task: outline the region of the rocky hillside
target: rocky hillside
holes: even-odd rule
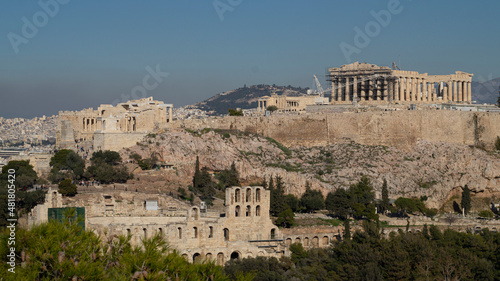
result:
[[[123,158],[127,160],[132,153],[138,153],[145,159],[155,154],[161,161],[172,163],[177,167],[176,171],[143,172],[136,175],[142,179],[151,178],[147,185],[136,183],[143,188],[175,188],[189,185],[193,176],[195,159],[199,156],[201,165],[215,171],[229,168],[233,160],[245,184],[259,182],[265,177],[280,175],[286,184],[286,192],[299,195],[304,191],[306,181],[311,182],[313,188],[321,190],[324,194],[338,188],[345,188],[358,181],[363,173],[371,179],[379,199],[383,179],[387,180],[391,198],[427,196],[429,205],[438,208],[455,195],[461,193],[461,188],[467,184],[476,197],[487,197],[500,196],[500,155],[466,146],[419,141],[413,151],[405,151],[383,146],[366,146],[353,143],[321,147],[288,149],[271,139],[255,135],[208,130],[194,131],[179,129],[158,134],[147,138],[136,146],[121,151]]]
[[[218,114],[227,114],[230,107],[234,109],[239,108],[244,109],[257,108],[257,101],[260,97],[268,95],[274,92],[280,95],[297,96],[305,95],[307,90],[306,88],[288,86],[264,85],[255,85],[248,87],[244,86],[244,87],[218,94],[204,101],[197,103],[191,106],[207,111],[214,111]]]

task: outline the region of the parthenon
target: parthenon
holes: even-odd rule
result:
[[[398,102],[425,103],[471,103],[471,82],[473,74],[460,71],[456,71],[455,74],[445,75],[429,75],[426,73],[421,74],[416,71],[410,71],[395,69],[383,66],[379,66],[372,64],[355,62],[338,68],[329,68],[329,81],[331,81],[331,104],[346,104],[354,102],[394,103]]]

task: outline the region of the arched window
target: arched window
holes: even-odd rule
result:
[[[235,202],[239,202],[240,194],[240,189],[236,189],[235,192]]]
[[[163,230],[164,229],[160,228],[158,230],[159,235],[162,236],[163,236]]]
[[[235,211],[235,217],[239,217],[240,213],[240,206],[238,206],[240,205],[236,206]]]
[[[275,232],[275,228],[274,228],[272,229],[271,230],[271,235],[270,239],[275,239],[275,235],[276,237]]]
[[[229,240],[229,230],[226,228],[225,227],[223,231],[224,233],[224,240],[227,241]]]
[[[145,228],[143,228],[143,232],[144,238],[147,238],[147,229]]]
[[[208,238],[213,238],[213,227],[211,226],[209,226],[209,234]]]
[[[248,205],[246,208],[246,217],[252,216],[251,215],[251,207]]]
[[[249,188],[246,189],[246,195],[245,193],[246,197],[246,202],[250,202],[251,200],[251,189]]]
[[[198,231],[197,227],[193,227],[193,238],[198,238]]]
[[[260,202],[260,195],[261,191],[259,187],[257,190],[256,188],[256,202]]]
[[[217,254],[217,265],[221,265],[220,266],[224,265],[224,254],[221,252]]]
[[[182,239],[182,228],[179,227],[178,230],[178,235],[179,239]]]
[[[194,220],[198,220],[200,215],[200,212],[198,208],[194,207],[193,209],[192,207],[192,217]]]
[[[260,216],[260,206],[258,205],[257,207],[256,205],[255,216]]]

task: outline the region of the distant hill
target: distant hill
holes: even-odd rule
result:
[[[244,86],[244,87],[218,94],[204,101],[188,106],[191,108],[197,108],[206,111],[213,111],[217,114],[227,114],[229,108],[234,108],[249,109],[257,107],[257,100],[261,97],[270,95],[275,91],[278,95],[295,96],[301,96],[306,95],[308,88],[305,88],[289,86],[265,85],[261,84],[262,85]],[[485,103],[495,104],[497,101],[500,82],[500,77],[482,82],[472,82],[471,86],[473,94],[473,100],[480,104]]]
[[[480,104],[485,103],[496,104],[499,95],[500,77],[482,82],[472,82],[471,86],[472,90],[472,99]]]
[[[191,106],[193,107],[208,111],[214,111],[218,114],[227,114],[230,107],[234,109],[239,108],[244,109],[257,108],[257,100],[263,96],[270,95],[275,91],[278,95],[295,96],[301,96],[306,94],[308,88],[295,87],[291,86],[261,85],[248,86],[250,87],[245,86],[237,89],[218,94],[208,99]]]

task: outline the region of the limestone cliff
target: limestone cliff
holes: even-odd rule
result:
[[[409,151],[391,147],[362,145],[353,142],[319,147],[299,147],[288,150],[270,139],[257,135],[208,130],[196,131],[180,129],[172,130],[146,138],[138,145],[121,152],[125,160],[133,153],[137,153],[146,158],[154,154],[161,160],[175,165],[177,171],[163,172],[165,171],[143,173],[139,175],[142,181],[148,177],[153,177],[146,187],[164,188],[190,185],[193,174],[196,156],[199,156],[201,165],[215,171],[229,168],[233,160],[244,182],[259,182],[265,177],[280,175],[286,184],[286,192],[300,195],[305,189],[305,181],[311,182],[313,188],[321,190],[324,194],[341,187],[345,188],[354,183],[365,173],[372,181],[379,199],[383,178],[388,181],[390,197],[395,198],[402,196],[429,196],[429,206],[438,207],[467,184],[475,195],[488,197],[500,194],[500,155],[468,146],[438,142],[418,141],[413,150]]]

